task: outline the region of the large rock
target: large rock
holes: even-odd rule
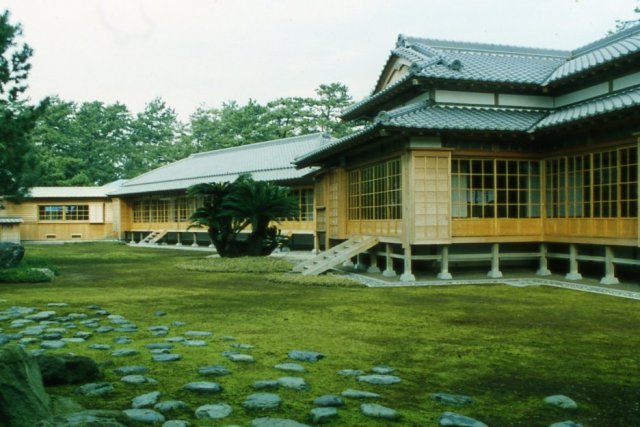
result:
[[[7,268],[16,267],[20,262],[24,256],[25,250],[23,246],[19,244],[15,243],[7,242],[0,242],[0,268]]]
[[[98,366],[94,360],[89,357],[69,354],[61,355],[54,355],[45,353],[37,357],[37,362],[39,366],[43,381],[45,385],[75,384],[86,383],[99,379],[100,373]]]
[[[8,426],[37,426],[41,421],[50,419],[52,415],[50,411],[51,403],[49,396],[45,392],[39,367],[35,359],[30,356],[20,347],[9,346],[0,348],[0,419]]]

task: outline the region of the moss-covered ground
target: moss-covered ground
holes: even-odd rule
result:
[[[228,273],[191,271],[176,267],[204,257],[202,253],[129,247],[116,244],[75,244],[58,246],[27,246],[27,257],[46,258],[60,270],[55,282],[44,284],[0,284],[0,310],[12,305],[44,307],[51,302],[66,302],[70,307],[54,309],[61,313],[88,312],[86,305],[97,304],[138,324],[139,332],[129,334],[135,342],[125,345],[113,345],[114,333],[93,336],[87,343],[68,345],[65,351],[88,355],[101,363],[113,361],[112,367],[104,368],[104,380],[115,383],[117,392],[108,398],[80,400],[85,406],[125,410],[134,396],[157,389],[163,391],[162,399],[184,399],[193,409],[178,416],[198,426],[245,424],[262,414],[248,413],[240,406],[255,381],[293,375],[272,368],[275,364],[286,361],[287,351],[298,349],[321,351],[327,358],[307,366],[308,372],[302,375],[312,385],[309,392],[278,390],[285,404],[267,415],[307,422],[313,398],[325,394],[338,394],[349,387],[382,393],[378,403],[394,408],[403,416],[399,422],[379,421],[361,415],[358,402],[350,399],[331,426],[436,426],[439,415],[448,410],[474,417],[491,426],[543,426],[570,419],[588,426],[640,426],[640,302],[549,287],[516,288],[500,285],[372,289],[358,287],[316,286],[265,279],[265,273]],[[169,337],[188,330],[207,330],[215,334],[204,348],[176,346],[184,360],[172,363],[153,363],[145,344],[164,340],[150,335],[147,326],[166,325],[178,320],[188,323],[183,327],[172,327]],[[368,385],[335,374],[339,369],[354,368],[366,371],[378,364],[393,366],[403,383],[389,386]],[[157,386],[122,384],[112,368],[127,364],[143,364],[150,368],[149,376],[160,382]],[[254,345],[255,364],[237,365],[220,355],[232,344],[221,339],[228,334],[240,342]],[[195,420],[192,412],[198,405],[223,401],[233,405],[234,413],[223,422]],[[446,407],[429,399],[432,392],[448,392],[473,396],[475,403],[465,408]],[[200,396],[181,390],[184,383],[201,380],[219,381],[225,389],[220,395]],[[578,402],[579,408],[573,411],[545,407],[541,399],[550,394],[566,394]],[[109,352],[87,349],[90,342],[139,349],[139,356],[114,359]],[[230,368],[234,374],[215,379],[198,376],[197,367],[218,363]],[[73,385],[48,389],[53,394],[73,395]],[[163,318],[153,315],[158,309],[168,312]]]

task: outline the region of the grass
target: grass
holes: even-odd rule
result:
[[[183,270],[176,265],[200,262],[202,253],[134,248],[112,244],[76,244],[60,246],[28,246],[26,257],[46,257],[59,268],[60,274],[52,284],[4,284],[0,289],[0,309],[13,305],[44,307],[50,302],[66,302],[71,306],[55,309],[60,313],[87,312],[87,304],[98,304],[137,323],[141,331],[129,335],[135,340],[129,345],[113,345],[114,334],[96,335],[86,344],[70,344],[65,350],[91,356],[101,363],[112,362],[114,367],[139,363],[150,367],[149,376],[159,381],[158,386],[131,386],[121,383],[111,367],[104,368],[104,379],[115,384],[117,393],[106,399],[78,399],[84,406],[111,409],[128,409],[132,397],[157,389],[163,391],[162,399],[184,399],[193,409],[178,415],[199,427],[213,423],[190,418],[198,405],[223,401],[233,405],[234,413],[221,424],[247,425],[250,419],[265,415],[246,412],[241,406],[254,381],[292,375],[271,368],[286,359],[286,352],[297,348],[324,352],[327,357],[316,364],[306,364],[309,373],[302,374],[312,387],[309,392],[278,391],[284,402],[281,409],[266,414],[306,422],[314,397],[353,388],[375,391],[383,394],[378,403],[395,409],[404,417],[398,422],[376,421],[360,414],[358,402],[349,399],[332,426],[435,426],[443,411],[459,412],[478,419],[491,426],[545,426],[568,418],[587,426],[640,425],[639,334],[640,313],[639,302],[548,287],[516,288],[498,285],[375,289],[331,286],[302,286],[286,276],[276,283],[268,278],[274,273],[213,273]],[[178,320],[188,322],[186,327],[173,327],[170,336],[189,330],[207,330],[215,333],[205,348],[177,347],[175,351],[183,355],[183,361],[166,364],[152,363],[144,344],[164,341],[151,336],[146,327]],[[180,389],[186,382],[215,379],[197,376],[198,366],[220,363],[232,369],[233,375],[217,378],[225,389],[219,396],[196,396]],[[368,370],[379,363],[393,366],[404,382],[391,386],[370,386],[336,375],[338,369],[353,368]],[[237,342],[253,344],[254,365],[236,365],[219,355],[231,345],[220,338],[226,335],[236,336]],[[438,391],[471,395],[477,402],[466,408],[444,407],[430,400],[429,393]],[[579,403],[576,412],[545,407],[541,400],[549,394],[567,394]],[[139,349],[139,356],[120,358],[86,348],[92,342]],[[75,386],[49,388],[50,393],[72,396]],[[158,309],[168,312],[166,317],[153,316]]]

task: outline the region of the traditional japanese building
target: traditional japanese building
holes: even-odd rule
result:
[[[640,133],[640,26],[614,34],[579,49],[566,51],[446,41],[400,36],[385,64],[371,95],[345,110],[344,120],[367,120],[364,129],[296,158],[298,167],[319,167],[315,183],[316,232],[325,248],[348,241],[300,269],[312,274],[368,250],[369,256],[359,256],[359,264],[367,262],[371,271],[378,271],[378,258],[386,257],[385,275],[395,275],[393,259],[402,263],[401,280],[413,281],[416,266],[445,280],[465,265],[486,265],[490,277],[502,277],[501,267],[508,263],[534,264],[539,275],[550,275],[549,262],[569,279],[580,279],[580,269],[590,266],[603,274],[602,284],[617,282],[614,266],[627,266],[637,274],[639,264],[638,181],[638,149]]]

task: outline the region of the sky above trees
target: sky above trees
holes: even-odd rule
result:
[[[199,107],[212,108],[232,99],[244,104],[253,99],[262,104],[284,97],[312,97],[319,84],[338,81],[347,85],[356,100],[366,96],[372,88],[399,33],[421,37],[565,49],[574,49],[605,35],[620,20],[635,19],[636,0],[406,0],[242,0],[5,0],[2,7],[11,11],[13,21],[23,25],[25,39],[35,50],[28,94],[35,101],[49,95],[59,95],[62,99],[78,103],[100,101],[109,104],[121,102],[137,114],[152,100],[160,97],[185,120]]]

